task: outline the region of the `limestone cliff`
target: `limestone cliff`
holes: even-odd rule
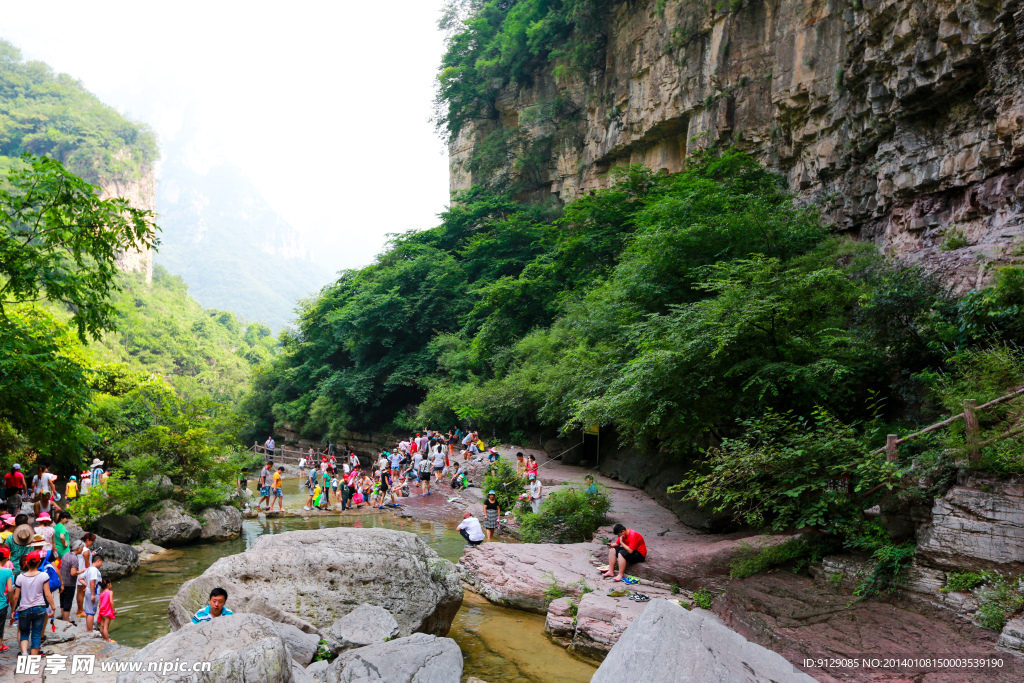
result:
[[[1021,216],[1024,206],[1024,10],[1018,0],[668,0],[659,11],[657,0],[624,0],[616,5],[606,27],[608,42],[603,69],[584,76],[567,76],[550,67],[530,84],[502,88],[490,117],[468,125],[450,145],[452,190],[464,188],[476,180],[466,167],[476,144],[496,130],[520,127],[535,140],[547,140],[536,186],[566,201],[589,189],[605,186],[610,168],[635,162],[669,172],[678,170],[688,155],[710,146],[738,146],[784,175],[804,200],[816,203],[830,222],[903,257],[939,269],[958,290],[976,287],[995,264],[1012,261],[1023,251]],[[559,121],[537,114],[554,103],[569,116]]]
[[[143,165],[137,175],[118,176],[111,179],[100,179],[97,183],[101,189],[101,199],[107,199],[113,197],[125,198],[133,208],[156,212],[156,184],[152,166]],[[153,273],[153,249],[148,245],[142,248],[120,252],[117,257],[117,267],[124,272],[144,272],[146,282],[151,284]]]

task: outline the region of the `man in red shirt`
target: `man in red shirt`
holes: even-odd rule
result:
[[[10,472],[4,475],[5,498],[7,501],[8,508],[20,507],[21,502],[21,498],[24,494],[26,489],[26,483],[20,464],[15,463],[12,467]]]
[[[635,564],[645,561],[647,551],[643,537],[638,532],[628,529],[621,524],[617,524],[613,527],[613,531],[617,536],[615,540],[609,543],[609,553],[608,570],[601,575],[605,577],[614,577],[613,581],[622,581],[627,564]],[[616,565],[618,570],[617,576],[615,575]]]

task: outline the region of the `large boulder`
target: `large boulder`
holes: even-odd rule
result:
[[[97,519],[91,526],[97,534],[121,543],[130,544],[141,539],[143,530],[141,520],[134,515],[107,514]]]
[[[208,542],[226,541],[240,536],[242,525],[242,516],[240,511],[232,506],[218,506],[204,509],[198,516],[202,526],[200,540]]]
[[[462,653],[454,640],[420,633],[380,644],[368,646],[344,653],[331,663],[327,671],[327,683],[361,683],[406,681],[412,683],[460,683],[463,669]]]
[[[592,678],[590,683],[620,683],[624,681],[672,681],[676,683],[731,683],[735,681],[784,681],[788,683],[814,683],[814,679],[800,671],[779,654],[748,641],[740,635],[719,623],[712,614],[700,610],[690,611],[667,600],[657,599],[650,602],[639,617],[631,623]]]
[[[126,661],[143,663],[142,671],[119,673],[117,683],[237,683],[241,682],[264,683],[294,683],[293,663],[285,642],[278,633],[273,622],[261,616],[252,614],[235,614],[192,625],[159,638],[134,654]],[[161,662],[209,662],[212,670],[203,672],[184,671],[176,672],[147,671],[148,663]]]
[[[1006,482],[986,477],[965,477],[959,484],[934,501],[930,523],[918,532],[917,560],[922,564],[947,571],[996,570],[1011,573],[1024,573],[1024,483],[1017,479]]]
[[[367,604],[362,604],[343,618],[336,621],[330,629],[330,638],[335,642],[337,651],[357,648],[388,641],[398,637],[400,629],[398,623],[388,611],[378,606]]]
[[[180,623],[206,602],[210,588],[220,584],[229,591],[228,607],[233,610],[244,609],[233,597],[233,587],[246,589],[248,601],[260,607],[274,606],[325,634],[336,621],[364,603],[380,606],[390,612],[398,623],[401,636],[417,632],[445,635],[463,600],[459,571],[452,563],[442,559],[417,536],[407,532],[378,528],[331,528],[261,536],[243,553],[222,558],[209,567],[200,577],[183,585],[169,607],[172,623]]]
[[[192,616],[208,602],[210,593],[215,588],[224,588],[228,593],[228,607],[235,613],[249,613],[261,615],[275,622],[291,625],[308,634],[318,634],[319,630],[315,625],[279,607],[281,601],[266,599],[242,584],[223,576],[205,574],[183,583],[167,607],[171,630],[177,630],[191,623]]]
[[[93,552],[98,551],[104,558],[102,573],[105,578],[118,579],[129,575],[137,569],[140,561],[138,552],[131,546],[98,535],[92,547]],[[80,540],[85,533],[76,523],[68,524],[69,537],[73,540]]]
[[[146,526],[149,530],[149,539],[152,543],[164,547],[179,546],[197,541],[201,536],[202,528],[198,520],[188,514],[178,502],[164,500],[159,506],[146,514],[143,519]]]

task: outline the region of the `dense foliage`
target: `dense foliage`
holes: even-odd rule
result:
[[[0,421],[7,423],[9,431],[29,435],[35,443],[68,453],[76,438],[77,419],[88,403],[87,376],[81,364],[61,348],[72,342],[98,338],[111,326],[115,312],[108,299],[117,286],[116,253],[152,239],[155,232],[150,213],[129,207],[123,199],[99,200],[95,188],[68,171],[58,162],[47,158],[25,157],[26,170],[11,170],[0,193],[0,394]],[[44,299],[69,312],[68,319],[75,336],[37,304]]]
[[[242,419],[232,406],[247,385],[251,367],[269,362],[277,346],[265,324],[247,325],[226,311],[204,310],[189,297],[182,281],[158,267],[150,286],[138,274],[121,274],[114,266],[117,252],[154,236],[150,214],[132,209],[120,199],[100,200],[92,187],[50,158],[27,157],[23,168],[10,171],[0,195],[0,464],[49,462],[61,476],[77,472],[92,458],[99,458],[115,471],[106,496],[98,493],[77,506],[85,518],[110,508],[140,511],[160,498],[175,497],[196,508],[223,501],[232,490],[234,454]]]
[[[55,159],[80,176],[93,183],[116,178],[136,178],[144,167],[151,165],[157,155],[156,137],[146,125],[130,121],[87,91],[80,82],[65,74],[55,74],[46,63],[23,60],[20,51],[10,43],[0,40],[0,172],[21,165],[20,156],[26,152]]]
[[[606,36],[603,29],[604,19],[614,0],[449,0],[440,25],[450,33],[438,77],[437,124],[453,138],[473,118],[490,118],[499,88],[510,83],[530,83],[541,67],[554,60],[561,68],[586,73],[602,65]]]
[[[813,526],[836,534],[843,544],[877,558],[878,574],[864,584],[866,593],[896,584],[908,552],[864,526],[860,512],[894,490],[895,500],[917,505],[944,489],[966,463],[962,427],[939,432],[905,447],[897,464],[867,453],[881,445],[884,433],[958,412],[966,395],[986,401],[1023,382],[1019,312],[1024,304],[1024,269],[1005,265],[990,287],[957,299],[924,270],[885,259],[870,245],[827,234],[814,210],[797,206],[780,180],[740,153],[724,152],[695,158],[678,174],[659,177],[638,166],[618,170],[610,187],[581,197],[559,212],[478,186],[464,193],[434,229],[397,236],[373,266],[350,272],[303,307],[297,332],[285,338],[283,355],[259,376],[246,404],[261,433],[284,422],[313,438],[333,438],[342,431],[463,423],[502,433],[570,432],[595,422],[616,433],[623,444],[668,452],[697,463],[676,492],[753,524],[779,528]],[[1012,403],[985,417],[983,457],[969,466],[1005,472],[1024,471],[1020,432],[1000,437],[1020,420]]]

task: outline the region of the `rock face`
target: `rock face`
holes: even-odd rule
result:
[[[390,612],[398,623],[402,635],[420,632],[445,635],[463,599],[459,572],[450,562],[442,559],[418,537],[410,533],[386,529],[333,528],[262,536],[246,552],[219,559],[198,578],[183,585],[169,607],[172,624],[180,624],[207,600],[210,588],[222,584],[229,592],[229,609],[243,609],[231,596],[238,587],[245,589],[247,600],[261,608],[269,606],[290,614],[292,618],[324,633],[338,620],[364,603],[380,606]]]
[[[786,177],[791,188],[819,206],[832,223],[883,245],[886,250],[940,269],[959,290],[975,286],[989,266],[978,260],[983,255],[997,263],[1015,259],[1007,250],[1022,234],[1024,130],[1024,91],[1021,87],[1021,8],[1018,0],[973,0],[820,2],[785,0],[730,2],[640,0],[614,3],[603,28],[609,39],[602,68],[584,75],[556,74],[554,63],[526,84],[498,90],[493,108],[450,144],[451,189],[459,190],[483,179],[472,176],[466,163],[487,135],[521,127],[549,153],[530,174],[540,178],[533,195],[571,199],[588,189],[607,185],[609,168],[640,162],[655,170],[677,171],[688,156],[713,145],[747,150]],[[559,127],[537,114],[556,101],[580,122],[574,127],[566,116]],[[938,248],[953,225],[970,245],[946,253]]]
[[[97,534],[121,543],[131,544],[141,539],[142,533],[142,524],[140,519],[133,515],[103,515],[91,525]]]
[[[1007,622],[1002,631],[998,641],[998,645],[1003,648],[1024,652],[1024,617],[1018,617]]]
[[[104,558],[102,573],[105,578],[116,579],[126,577],[139,567],[139,554],[132,546],[109,539],[97,535],[96,541],[92,547],[93,551],[99,551]],[[72,540],[80,540],[84,532],[76,524],[68,527],[69,534]]]
[[[148,530],[149,538],[154,544],[165,547],[184,545],[198,540],[203,532],[199,521],[187,514],[181,505],[172,501],[163,501],[160,506],[146,514],[143,520]]]
[[[361,683],[378,682],[391,683],[401,681],[413,683],[460,683],[463,669],[463,660],[461,652],[454,640],[423,634],[416,634],[385,643],[364,647],[342,654],[327,669],[327,683]]]
[[[624,681],[644,681],[671,680],[677,683],[696,683],[746,681],[784,681],[788,683],[814,683],[814,679],[800,671],[778,654],[748,641],[719,623],[713,616],[702,610],[689,611],[666,600],[653,600],[644,611],[629,627],[592,678],[592,683],[620,683]]]
[[[195,683],[236,683],[240,681],[250,681],[264,683],[293,683],[292,661],[285,642],[277,633],[273,622],[261,616],[250,614],[235,614],[184,628],[158,639],[133,655],[128,661],[144,663],[143,672],[120,673],[117,683],[153,683],[171,681]],[[198,673],[190,671],[163,673],[145,671],[148,662],[165,661],[211,662],[211,671]]]
[[[353,610],[345,617],[335,622],[330,629],[330,636],[337,644],[337,651],[357,648],[388,641],[398,637],[400,629],[398,623],[388,611],[374,605],[362,604]]]
[[[994,569],[1006,572],[1021,573],[1024,569],[1024,484],[1018,481],[1004,482],[968,478],[934,501],[931,523],[918,532],[917,560],[922,564],[946,570]]]
[[[823,657],[838,660],[860,657],[865,653],[881,652],[890,657],[919,657],[924,653],[958,652],[963,657],[1002,657],[1004,668],[984,672],[982,676],[986,683],[1019,681],[1024,670],[1014,658],[996,649],[997,634],[974,625],[950,611],[918,597],[881,595],[865,601],[854,601],[848,586],[841,590],[825,581],[815,581],[784,570],[730,582],[724,593],[715,599],[713,609],[726,625],[751,641],[780,653],[790,662],[798,664],[805,658]],[[969,674],[940,671],[936,675],[910,674],[897,680],[950,681],[972,680]],[[807,671],[820,681],[851,680],[850,668],[820,669]],[[859,670],[853,681],[894,681],[893,670],[880,668],[873,670]]]
[[[156,212],[156,184],[152,166],[144,165],[138,177],[129,175],[101,180],[101,199],[114,197],[126,198],[133,208]],[[147,283],[152,283],[153,267],[153,249],[147,244],[117,252],[116,261],[118,269],[124,272],[142,272]],[[127,157],[131,154],[125,149],[115,153],[116,157]]]
[[[204,509],[198,517],[202,525],[200,537],[201,541],[215,542],[233,539],[240,535],[242,526],[242,516],[240,511],[232,506],[221,506]]]

